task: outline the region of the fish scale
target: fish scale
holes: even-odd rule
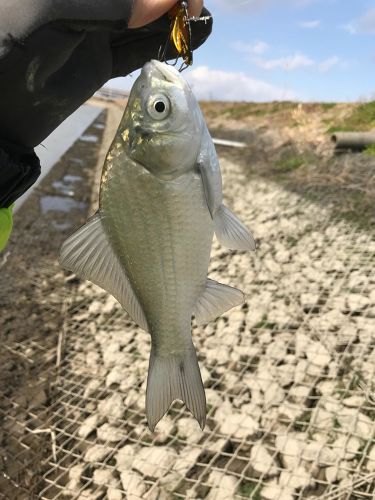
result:
[[[169,185],[151,174],[141,166],[125,157],[121,161],[111,166],[111,175],[101,189],[101,211],[109,222],[109,233],[139,300],[149,322],[151,334],[161,338],[156,340],[158,351],[162,352],[164,344],[169,350],[184,349],[190,341],[190,320],[195,301],[200,291],[204,290],[213,232],[213,225],[205,204],[203,188],[199,178],[190,176],[174,184],[177,189],[172,190]],[[141,248],[142,260],[138,259]],[[127,213],[126,218],[121,215]]]

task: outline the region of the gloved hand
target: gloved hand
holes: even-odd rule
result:
[[[167,14],[145,26],[134,29],[128,29],[128,22],[131,15],[133,0],[35,0],[26,2],[22,0],[2,0],[0,8],[0,172],[7,170],[6,175],[0,174],[0,207],[7,207],[34,182],[39,174],[38,161],[32,149],[46,138],[59,124],[85,101],[110,78],[125,75],[143,66],[146,61],[158,57],[159,48],[166,43],[170,26],[170,20]],[[213,20],[192,21],[192,41],[194,49],[202,44],[210,33]],[[142,7],[146,0],[135,0],[140,3],[134,15],[133,26],[139,26],[145,16]],[[149,19],[155,18],[156,11],[148,13]],[[172,0],[160,0],[161,4],[168,5]],[[208,12],[204,9],[201,15],[208,16]],[[175,57],[172,49],[167,56]]]

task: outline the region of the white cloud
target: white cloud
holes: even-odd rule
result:
[[[291,90],[278,87],[261,80],[253,78],[241,72],[229,72],[211,69],[206,66],[198,66],[190,71],[186,76],[192,87],[194,93],[198,99],[209,99],[235,101],[259,101],[288,100],[297,99],[296,95]]]
[[[349,33],[353,35],[356,34],[357,34],[357,30],[356,26],[352,23],[348,23],[348,24],[343,25],[340,27]]]
[[[375,6],[367,11],[364,15],[359,18],[352,21],[342,26],[344,30],[353,35],[358,34],[375,34]]]
[[[310,29],[314,29],[319,27],[321,23],[321,21],[319,20],[312,20],[310,21],[303,21],[299,23],[299,26],[303,28]]]
[[[267,51],[269,49],[269,45],[265,42],[260,40],[258,40],[251,43],[246,43],[239,41],[234,42],[232,45],[233,48],[240,52],[250,55],[260,55]]]
[[[301,53],[294,54],[296,55],[274,59],[257,59],[253,61],[264,70],[271,70],[280,68],[287,71],[290,71],[302,68],[309,68],[317,70],[322,73],[327,72],[334,67],[340,67],[342,70],[348,67],[346,62],[341,60],[338,56],[332,56],[327,58],[320,62],[315,61],[312,59]]]
[[[375,7],[369,9],[366,13],[355,22],[355,27],[357,32],[362,33],[371,34],[375,34]]]
[[[297,53],[292,56],[284,57],[273,59],[259,59],[255,60],[256,64],[263,69],[270,70],[278,68],[281,68],[288,71],[297,69],[303,67],[309,67],[314,66],[315,62],[311,59],[305,55],[301,53]]]
[[[317,61],[300,52],[288,56],[269,58],[271,57],[266,58],[263,54],[271,49],[270,45],[263,41],[258,40],[250,43],[246,43],[241,41],[237,41],[232,44],[233,48],[245,55],[245,59],[263,69],[268,71],[273,70],[282,69],[285,71],[291,71],[303,68],[308,68],[316,70],[320,72],[327,72],[333,68],[339,66],[342,70],[348,67],[347,63],[335,55],[327,58],[321,61]]]
[[[326,59],[317,65],[320,72],[327,72],[335,66],[336,66],[341,62],[340,58],[336,56],[333,56]]]
[[[250,43],[245,43],[241,41],[237,41],[232,44],[233,48],[245,55],[245,58],[250,62],[265,70],[283,69],[285,71],[290,71],[304,68],[308,68],[317,70],[320,72],[327,72],[336,66],[340,66],[343,69],[347,67],[347,63],[343,61],[337,56],[332,56],[325,59],[320,62],[312,59],[306,55],[300,52],[298,52],[293,55],[285,56],[277,58],[266,58],[262,55],[271,49],[270,45],[263,41],[258,40]]]

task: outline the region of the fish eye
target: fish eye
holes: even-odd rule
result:
[[[147,106],[147,110],[149,114],[153,119],[158,120],[162,120],[168,117],[170,113],[170,108],[171,108],[169,99],[165,96],[161,95],[153,96],[148,100]]]
[[[159,113],[163,113],[165,110],[166,106],[164,101],[159,100],[154,103],[154,109]]]

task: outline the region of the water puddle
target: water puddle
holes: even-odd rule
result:
[[[98,142],[99,138],[95,135],[87,134],[86,135],[82,135],[80,138],[81,141],[93,143]]]
[[[72,228],[72,224],[71,224],[68,222],[57,222],[53,220],[51,222],[52,227],[60,231],[64,231],[67,229]]]
[[[74,190],[72,189],[70,185],[68,185],[61,181],[54,181],[53,183],[52,181],[52,186],[58,191],[67,196],[74,196]]]
[[[77,175],[72,175],[68,174],[63,177],[63,182],[69,183],[73,183],[82,181],[82,177]]]
[[[84,163],[84,161],[80,158],[74,158],[70,160],[71,162],[79,165],[83,165]]]
[[[42,213],[45,214],[51,211],[59,211],[67,213],[72,210],[82,210],[86,208],[86,203],[74,200],[65,196],[54,196],[49,195],[41,197],[40,201],[40,205]]]
[[[79,176],[66,174],[63,178],[62,181],[56,181],[52,182],[52,184],[53,188],[60,192],[62,194],[68,196],[74,196],[75,192],[75,184],[83,179]]]

